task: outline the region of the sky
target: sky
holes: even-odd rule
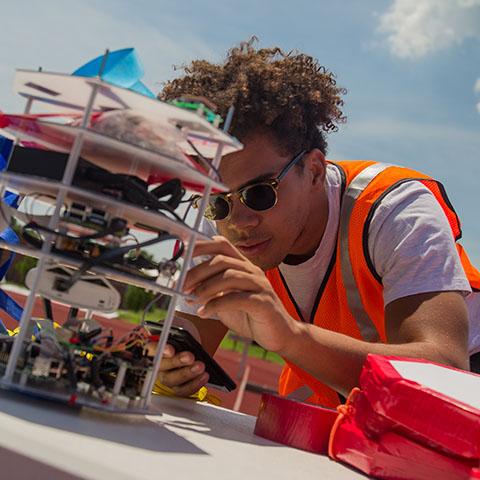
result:
[[[480,0],[298,0],[294,1],[252,0],[195,1],[169,2],[161,0],[71,0],[13,1],[0,0],[2,16],[2,44],[0,48],[0,110],[13,113],[23,111],[23,100],[11,93],[15,68],[42,68],[50,71],[69,72],[105,51],[129,47],[136,48],[146,72],[144,82],[156,93],[163,83],[179,74],[178,67],[195,58],[220,62],[228,49],[253,35],[258,36],[260,47],[279,46],[287,51],[297,49],[315,57],[337,76],[337,83],[348,90],[345,100],[347,123],[329,137],[329,159],[371,159],[408,166],[432,175],[444,183],[463,224],[463,243],[475,264],[480,267],[480,223],[476,205],[480,197]]]

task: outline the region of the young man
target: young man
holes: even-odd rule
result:
[[[464,369],[468,368],[468,316],[474,312],[471,287],[480,289],[480,276],[454,241],[460,236],[459,222],[440,184],[422,174],[407,169],[370,162],[326,162],[326,134],[344,120],[341,110],[343,89],[336,86],[335,78],[312,58],[298,53],[284,54],[279,48],[255,50],[250,43],[231,50],[223,65],[194,60],[182,77],[167,84],[159,97],[166,100],[185,95],[204,96],[213,102],[222,116],[232,104],[236,115],[230,132],[244,142],[245,150],[225,156],[219,169],[230,193],[211,197],[207,217],[214,221],[218,235],[211,241],[197,242],[195,256],[206,258],[189,271],[184,290],[196,296],[199,302],[190,311],[200,316],[218,318],[232,330],[281,355],[288,362],[280,378],[279,393],[319,404],[335,406],[357,383],[367,353],[420,357]],[[158,379],[181,395],[190,395],[209,380],[202,363],[195,362],[190,352],[175,352],[170,348],[166,353]],[[472,327],[469,342],[480,350],[479,331]],[[468,312],[465,297],[473,307]]]

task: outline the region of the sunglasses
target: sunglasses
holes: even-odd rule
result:
[[[271,209],[277,204],[278,198],[278,188],[281,181],[292,167],[298,163],[305,155],[307,151],[303,150],[288,162],[276,178],[251,184],[230,192],[210,195],[208,204],[204,214],[207,219],[215,221],[227,220],[230,216],[232,209],[232,197],[238,197],[245,206],[255,211],[266,211]],[[200,197],[196,197],[193,202],[193,207],[198,208]]]

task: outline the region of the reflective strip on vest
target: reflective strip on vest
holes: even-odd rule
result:
[[[286,398],[302,402],[306,402],[307,399],[311,397],[315,393],[308,385],[304,384],[286,396]]]
[[[365,310],[357,287],[353,273],[348,244],[349,236],[349,228],[351,216],[356,200],[375,177],[391,165],[378,163],[369,166],[359,173],[350,183],[344,193],[341,210],[339,235],[340,241],[340,257],[343,282],[346,290],[347,302],[359,329],[362,337],[365,341],[375,342],[379,340],[379,335],[377,329]]]

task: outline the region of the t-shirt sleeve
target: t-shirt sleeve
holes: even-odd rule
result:
[[[384,197],[374,213],[369,229],[368,249],[374,268],[381,278],[384,289],[384,305],[406,296],[437,291],[460,291],[466,294],[470,291],[470,285],[463,270],[449,223],[441,207],[430,190],[419,182],[413,181],[402,184]]]
[[[189,304],[185,301],[183,297],[180,297],[178,301],[177,300],[176,310],[183,312],[188,313],[195,315],[200,305],[194,304]],[[208,220],[203,218],[200,224],[199,231],[210,237],[211,237],[217,234],[217,231],[214,222]],[[193,259],[190,264],[189,268],[199,263],[199,259]]]

